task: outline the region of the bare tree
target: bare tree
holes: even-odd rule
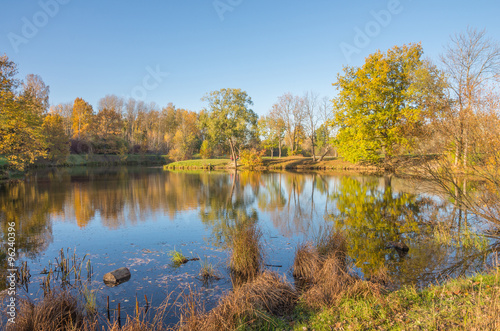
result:
[[[306,92],[303,98],[304,108],[304,116],[305,118],[304,122],[304,126],[306,134],[310,141],[311,145],[311,149],[313,161],[316,161],[315,147],[316,145],[316,131],[318,128],[319,119],[318,108],[318,95],[311,91],[312,92]]]
[[[23,90],[23,96],[28,100],[30,100],[31,104],[36,107],[40,115],[45,115],[45,114],[49,107],[49,94],[50,90],[49,87],[45,84],[40,76],[32,74],[28,74],[22,84]]]
[[[99,100],[98,105],[98,110],[101,110],[106,109],[114,111],[120,114],[122,114],[124,110],[125,102],[123,98],[112,94],[109,94]]]
[[[290,93],[286,93],[278,98],[278,102],[274,104],[272,112],[274,117],[283,121],[285,128],[285,140],[292,153],[296,153],[299,145],[299,141],[303,132],[303,124],[305,116],[304,107],[304,100],[301,98]]]
[[[319,112],[318,116],[321,124],[316,131],[317,131],[317,144],[320,149],[321,157],[320,155],[319,161],[322,161],[326,154],[331,150],[332,146],[331,140],[334,134],[334,128],[331,123],[333,119],[334,114],[332,108],[332,104],[328,97],[324,97],[319,104]]]
[[[485,30],[479,31],[469,27],[466,32],[458,34],[452,37],[450,42],[441,58],[448,74],[450,91],[453,102],[451,117],[454,125],[452,132],[455,140],[455,165],[458,165],[459,159],[462,158],[463,168],[467,167],[469,152],[471,145],[470,122],[480,104],[481,90],[491,82],[500,78],[500,45],[487,37]]]
[[[444,136],[449,138],[448,145],[453,147],[455,156],[454,160],[445,154],[424,164],[424,174],[432,179],[432,183],[436,183],[445,197],[451,197],[455,202],[455,206],[459,211],[459,225],[461,217],[467,223],[466,214],[470,213],[489,221],[497,231],[500,226],[500,148],[500,89],[497,83],[500,71],[500,46],[495,42],[487,38],[485,32],[468,28],[465,33],[455,35],[442,58],[447,71],[451,102],[439,124]],[[461,163],[462,168],[456,168]]]

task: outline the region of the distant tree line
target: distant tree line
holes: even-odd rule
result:
[[[384,52],[380,51],[368,56],[361,67],[345,66],[334,84],[338,93],[332,100],[309,91],[300,96],[286,93],[278,97],[275,103],[267,113],[259,118],[251,108],[253,101],[242,89],[225,89],[209,92],[202,100],[207,101],[207,107],[197,112],[175,107],[172,103],[164,107],[151,103],[109,95],[100,99],[96,110],[80,96],[70,103],[49,106],[49,89],[38,75],[28,75],[24,81],[17,78],[17,66],[5,55],[0,57],[0,155],[7,157],[11,166],[20,170],[40,159],[47,159],[55,163],[63,161],[69,153],[115,154],[145,153],[164,154],[175,160],[188,159],[198,155],[203,158],[227,156],[236,160],[243,148],[273,157],[296,155],[311,156],[314,161],[321,160],[327,155],[339,156],[351,162],[367,162],[381,164],[388,169],[395,167],[402,156],[416,154],[447,154],[455,166],[466,166],[480,162],[493,162],[499,156],[491,151],[499,139],[498,113],[499,107],[500,48],[496,42],[487,38],[485,32],[470,28],[465,32],[454,36],[441,58],[439,66],[424,58],[422,46],[418,44],[396,46]]]

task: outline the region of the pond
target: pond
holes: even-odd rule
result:
[[[227,265],[229,255],[228,232],[239,222],[250,219],[257,223],[263,234],[262,240],[267,268],[280,273],[292,281],[291,267],[298,244],[315,238],[324,227],[332,226],[345,235],[353,273],[365,278],[382,268],[386,269],[395,288],[408,283],[423,286],[440,279],[482,270],[489,261],[483,252],[489,242],[476,232],[483,225],[465,213],[450,200],[439,198],[430,184],[421,181],[354,174],[274,172],[169,172],[159,168],[79,168],[38,171],[22,182],[0,185],[0,213],[2,237],[6,242],[7,221],[16,220],[17,265],[26,260],[32,277],[19,293],[34,299],[43,297],[44,269],[60,261],[61,248],[67,258],[75,256],[75,265],[84,258],[80,272],[87,277],[87,267],[93,269],[88,289],[96,292],[98,310],[104,313],[108,296],[112,310],[120,302],[122,311],[133,315],[137,298],[142,306],[146,300],[156,307],[170,294],[173,299],[182,291],[193,289],[200,292],[207,308],[213,307],[219,297],[233,286]],[[102,280],[105,273],[124,266],[130,269],[132,276],[129,281],[113,288],[105,286]],[[204,260],[214,265],[222,279],[206,283],[197,275]],[[187,258],[200,258],[177,267],[171,263],[169,253],[174,250],[181,251]],[[385,247],[392,241],[402,241],[408,245],[410,251],[406,254]],[[4,280],[7,273],[6,255],[2,253],[0,271]],[[7,287],[2,281],[0,291]],[[172,323],[176,319],[172,311]]]

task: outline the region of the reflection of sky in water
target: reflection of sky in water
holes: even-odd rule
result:
[[[291,280],[290,269],[297,244],[307,238],[312,238],[326,221],[346,231],[356,272],[361,274],[384,265],[399,283],[423,283],[434,280],[432,275],[447,265],[457,252],[432,243],[428,238],[433,229],[424,222],[441,201],[428,192],[419,196],[403,192],[422,193],[422,189],[404,180],[395,179],[388,185],[383,178],[324,174],[268,173],[239,173],[235,179],[233,174],[219,173],[169,173],[157,168],[144,169],[88,170],[76,174],[77,169],[64,170],[38,176],[39,181],[32,180],[17,187],[13,185],[0,192],[3,212],[11,210],[20,213],[18,221],[22,223],[27,234],[27,242],[44,232],[45,240],[36,241],[42,252],[30,261],[32,284],[29,289],[30,295],[36,297],[44,294],[39,287],[41,270],[58,255],[61,248],[69,248],[71,254],[75,249],[79,257],[89,254],[94,273],[92,288],[99,289],[98,305],[105,308],[106,296],[110,296],[111,307],[120,301],[123,310],[131,314],[134,310],[136,294],[143,302],[145,294],[157,307],[171,290],[178,292],[190,287],[200,289],[208,299],[208,309],[223,292],[232,286],[227,270],[228,251],[224,249],[223,237],[229,227],[236,222],[230,211],[243,211],[249,215],[255,209],[262,232],[267,264],[282,266],[269,268],[286,275]],[[180,250],[189,258],[198,257],[214,264],[224,278],[206,286],[197,277],[201,261],[192,261],[178,268],[172,266],[167,253],[173,249]],[[131,280],[114,288],[107,288],[102,282],[103,274],[123,266],[129,267],[132,273]],[[402,257],[392,250],[384,250],[385,242],[403,238],[410,247],[409,255]],[[15,190],[26,193],[19,195],[21,204],[12,204],[8,201]],[[436,215],[443,217],[449,213],[450,206],[443,205]],[[406,218],[392,217],[391,212],[404,213]],[[349,215],[339,222],[339,214],[342,210]],[[329,214],[337,214],[333,220]]]

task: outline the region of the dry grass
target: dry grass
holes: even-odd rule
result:
[[[295,258],[293,268],[293,275],[296,280],[296,286],[297,290],[303,292],[301,298],[308,308],[317,309],[338,304],[339,301],[347,295],[355,297],[359,296],[378,295],[381,293],[384,283],[387,282],[387,275],[382,272],[370,282],[364,281],[350,274],[347,269],[347,242],[343,234],[335,231],[330,227],[320,229],[319,233],[315,239],[315,247],[310,243],[303,244],[298,247]]]
[[[200,306],[195,304],[197,299],[191,299],[187,307],[182,316],[179,330],[234,330],[244,326],[250,326],[262,319],[266,319],[266,314],[273,316],[282,316],[292,313],[296,303],[298,296],[296,292],[291,285],[274,273],[266,271],[252,281],[237,288],[221,299],[218,306],[209,312],[204,312]]]
[[[42,301],[37,304],[27,300],[22,300],[20,305],[16,322],[13,328],[9,328],[9,330],[23,331],[40,330],[62,331],[65,330],[80,330],[84,325],[91,321],[85,321],[85,317],[82,310],[79,306],[76,298],[67,291],[56,291],[45,297]]]
[[[263,259],[262,250],[260,240],[262,236],[262,232],[254,224],[237,229],[232,236],[232,249],[229,266],[233,274],[246,280],[251,280],[258,274],[261,268]]]
[[[319,254],[316,248],[315,248],[309,243],[304,243],[299,245],[296,251],[294,262],[292,267],[293,271],[293,276],[297,282],[301,283],[301,287],[308,284],[313,282],[314,278],[321,266],[321,262]]]
[[[302,296],[302,300],[309,308],[316,309],[320,309],[323,307],[329,307],[337,305],[341,299],[347,297],[352,298],[374,296],[379,296],[382,292],[383,287],[381,284],[362,280],[357,277],[350,275],[347,271],[343,260],[339,260],[338,255],[331,253],[324,261],[321,268],[315,277],[312,285]]]
[[[332,227],[323,227],[325,228],[320,228],[319,233],[315,239],[315,245],[318,253],[321,258],[324,259],[328,257],[333,253],[340,264],[341,262],[344,266],[346,265],[347,251],[347,241],[343,233],[335,231]]]

